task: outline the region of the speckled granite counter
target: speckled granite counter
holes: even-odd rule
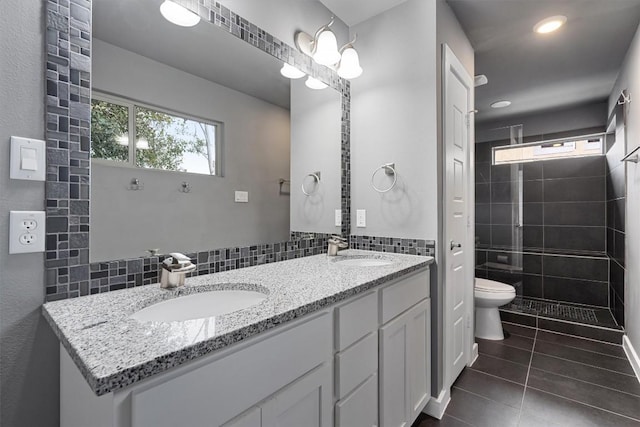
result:
[[[328,306],[386,282],[423,268],[432,263],[434,258],[409,255],[349,250],[336,257],[319,255],[190,278],[184,287],[177,290],[163,290],[157,284],[48,303],[43,306],[43,314],[97,396],[109,393],[277,326]],[[173,322],[158,322],[142,323],[130,318],[131,314],[154,303],[182,295],[226,288],[256,290],[269,294],[260,304],[235,312],[210,318]],[[386,259],[393,262],[388,265],[369,267],[346,266],[337,261],[346,257],[365,257]]]

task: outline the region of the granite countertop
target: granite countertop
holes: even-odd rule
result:
[[[42,308],[45,317],[95,393],[101,395],[126,387],[141,380],[220,349],[307,314],[316,311],[376,286],[427,266],[433,262],[432,257],[352,250],[346,250],[336,257],[328,257],[324,254],[189,278],[183,288],[163,290],[156,284],[47,303]],[[257,305],[231,313],[208,318],[173,322],[154,322],[142,323],[130,318],[133,313],[152,304],[182,295],[221,289],[242,289],[259,291],[268,294],[267,298]],[[388,265],[369,267],[346,266],[337,261],[347,257],[372,257],[393,261]]]

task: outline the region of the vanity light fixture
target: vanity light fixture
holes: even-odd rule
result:
[[[199,23],[200,19],[200,16],[183,6],[178,4],[171,0],[165,0],[160,7],[160,11],[164,18],[176,25],[184,27],[192,27]]]
[[[137,140],[136,145],[136,149],[142,150],[146,150],[149,149],[149,144],[147,140],[143,138],[141,138]]]
[[[495,109],[503,108],[507,107],[511,105],[511,101],[505,100],[500,100],[490,104],[491,107]]]
[[[298,79],[304,77],[306,74],[300,70],[293,66],[287,63],[284,63],[284,64],[280,71],[281,75],[288,78],[293,79]]]
[[[553,32],[559,29],[567,21],[567,17],[562,15],[555,16],[549,17],[538,22],[533,28],[534,32],[541,34],[545,34]]]
[[[310,76],[309,76],[305,82],[306,86],[311,89],[318,90],[324,89],[328,87],[328,85],[317,79]]]
[[[362,74],[363,70],[359,63],[359,57],[357,51],[352,47],[357,38],[357,34],[352,41],[348,43],[340,49],[341,59],[337,69],[337,72],[339,76],[345,79],[352,79],[358,77]]]
[[[116,138],[117,145],[118,144],[124,146],[128,146],[129,144],[129,140],[128,133],[125,133]]]
[[[340,77],[347,79],[357,78],[362,72],[357,52],[353,47],[354,40],[348,43],[338,50],[336,37],[330,28],[336,19],[332,17],[330,22],[322,27],[312,36],[305,32],[300,31],[295,34],[295,44],[301,52],[313,58],[316,63],[329,67],[337,71]]]

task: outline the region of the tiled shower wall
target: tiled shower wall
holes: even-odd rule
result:
[[[517,285],[519,294],[524,296],[600,306],[609,306],[609,260],[606,254],[606,162],[604,156],[600,156],[542,161],[513,165],[491,165],[491,147],[509,144],[508,140],[476,144],[476,244],[477,248],[476,275]],[[520,228],[517,207],[512,206],[519,188],[519,179],[522,184],[523,214]],[[522,234],[522,245],[514,237],[514,229]]]
[[[626,166],[620,160],[625,153],[624,133],[616,132],[617,136],[611,135],[607,145],[607,225],[607,254],[610,260],[609,282],[610,286],[609,290],[610,308],[619,325],[624,326],[624,300],[625,278],[625,239],[626,179]]]

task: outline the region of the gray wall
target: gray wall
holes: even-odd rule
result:
[[[305,85],[305,78],[291,80],[291,186],[286,188],[291,193],[291,230],[299,231],[341,234],[341,226],[335,226],[334,211],[341,208],[341,94],[330,88],[319,90],[308,89]],[[312,178],[306,176],[317,171],[321,172],[321,184],[316,187]],[[310,196],[304,195],[301,188],[302,182]]]
[[[0,76],[0,97],[5,103],[0,111],[0,261],[0,425],[8,427],[37,426],[58,426],[58,349],[57,340],[40,314],[40,307],[44,300],[43,272],[45,267],[43,254],[8,255],[8,228],[9,210],[44,210],[44,183],[9,180],[10,135],[44,139],[44,22],[43,1],[6,0],[2,4],[0,22],[2,34],[0,38]]]
[[[437,157],[436,56],[440,52],[436,48],[435,17],[435,2],[416,0],[411,0],[351,28],[352,32],[358,34],[357,47],[364,73],[352,82],[351,162],[352,172],[351,202],[352,210],[352,234],[395,237],[436,239],[438,231]],[[394,162],[398,175],[397,187],[385,194],[375,193],[370,184],[373,171],[381,165]],[[367,228],[356,228],[356,209],[367,209]],[[378,186],[389,186],[390,180],[382,173],[378,173]]]
[[[535,136],[539,139],[543,139],[550,134],[589,128],[595,126],[604,126],[607,116],[607,104],[603,101],[564,109],[510,117],[504,119],[489,121],[482,121],[482,111],[476,115],[476,142],[485,142],[509,138],[509,130],[503,128],[513,125],[523,124],[523,136]]]
[[[289,177],[290,138],[289,111],[98,40],[93,39],[93,89],[196,116],[224,122],[223,152],[224,177],[106,166],[95,161],[92,165],[90,261],[100,261],[143,256],[147,248],[160,248],[163,253],[178,251],[193,252],[223,247],[238,246],[287,240],[289,233],[289,196],[280,194],[278,180]],[[249,191],[249,203],[234,203],[234,190]],[[127,187],[133,177],[145,183],[142,191],[128,191]],[[183,180],[190,182],[192,189],[187,195],[178,191]],[[339,153],[335,162],[339,166]],[[339,171],[335,174],[339,184]],[[340,127],[339,114],[336,123]]]
[[[636,352],[640,351],[640,223],[637,219],[637,214],[640,210],[640,164],[627,163],[626,184],[626,212],[633,213],[626,222],[626,250],[625,261],[627,277],[624,292],[624,304],[626,333]],[[640,94],[640,29],[634,37],[608,102],[608,111],[612,112],[615,107],[621,91],[626,88],[631,94]],[[626,147],[628,152],[638,147],[640,139],[640,109],[629,103],[626,127]]]

